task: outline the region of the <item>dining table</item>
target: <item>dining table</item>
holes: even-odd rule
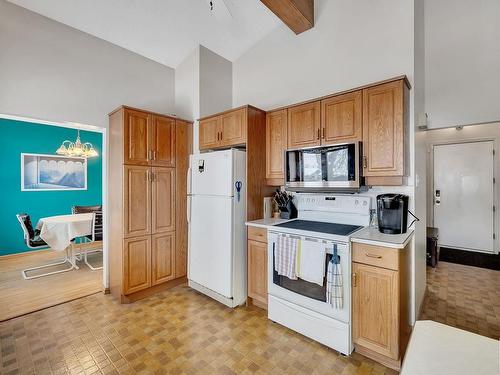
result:
[[[67,260],[72,264],[70,269],[79,269],[76,263],[76,255],[73,246],[74,239],[81,237],[87,236],[92,234],[93,213],[82,213],[78,214],[73,214],[52,216],[39,219],[36,227],[40,232],[40,236],[48,245],[53,251],[66,251]]]

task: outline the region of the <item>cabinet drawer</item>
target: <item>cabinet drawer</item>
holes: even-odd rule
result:
[[[370,245],[357,243],[353,243],[352,261],[354,262],[366,264],[375,266],[394,270],[398,270],[399,266],[398,267],[399,253],[401,250],[392,248]]]
[[[267,243],[267,229],[249,226],[248,229],[248,239],[260,242],[264,242]]]

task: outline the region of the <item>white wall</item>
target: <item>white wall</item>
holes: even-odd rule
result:
[[[500,181],[500,160],[499,162],[500,153],[499,149],[500,145],[500,122],[497,123],[483,124],[468,126],[464,126],[462,130],[457,130],[453,127],[449,128],[431,130],[426,132],[427,156],[426,160],[428,173],[427,186],[427,220],[429,225],[433,226],[433,197],[434,193],[433,188],[433,176],[434,172],[433,167],[432,149],[433,145],[452,143],[468,142],[480,140],[492,140],[495,142],[494,173],[496,180]],[[495,232],[497,235],[493,245],[496,253],[500,251],[500,217],[500,210],[497,209],[495,216]],[[499,206],[498,200],[500,199],[500,184],[497,182],[495,189],[495,206]]]
[[[108,113],[120,105],[125,104],[164,113],[172,113],[174,109],[174,70],[114,45],[54,21],[2,0],[0,2],[0,113],[15,115],[62,122],[68,121],[78,122],[107,128],[108,120]]]
[[[415,214],[420,220],[415,227],[414,254],[414,265],[413,269],[415,282],[415,300],[416,306],[421,306],[425,297],[426,285],[426,242],[427,212],[426,198],[427,193],[426,178],[427,174],[426,151],[426,132],[416,130],[414,142],[415,144],[415,178],[414,182],[415,192],[414,206]],[[425,4],[424,0],[414,0],[415,15],[414,32],[414,109],[416,129],[419,124],[417,119],[425,114],[425,24],[424,20],[425,12],[424,6]]]
[[[316,19],[314,28],[297,36],[282,23],[278,27],[241,57],[233,62],[233,106],[251,104],[266,110],[396,76],[406,73],[413,81],[413,1],[385,0],[374,1],[368,0],[347,1],[343,0],[316,0]]]
[[[200,116],[200,83],[200,70],[199,66],[200,62],[200,49],[196,48],[184,61],[179,64],[175,70],[175,112],[179,117],[194,121],[193,132],[193,150],[198,151],[198,129],[197,120]]]
[[[426,94],[425,98],[426,110],[429,116],[429,127],[434,128],[467,124],[475,124],[500,120],[500,89],[500,25],[500,0],[425,0],[425,44]]]
[[[226,59],[215,53],[203,46],[199,45],[175,70],[175,80],[176,84],[175,93],[175,111],[178,116],[193,120],[193,152],[199,152],[199,125],[197,120],[202,117],[223,111],[232,108],[232,63]]]
[[[233,63],[233,106],[251,104],[266,110],[291,104],[400,75],[405,73],[413,85],[414,78],[414,1],[384,0],[375,1],[365,0],[352,1],[334,0],[316,0],[315,5],[316,19],[314,28],[297,36],[284,25],[278,27]],[[414,208],[414,134],[413,89],[410,93],[410,120],[409,145],[410,171],[406,186],[397,188],[391,187],[379,187],[367,193],[372,197],[383,192],[400,192],[410,196],[410,207]],[[418,276],[414,272],[416,263],[421,264],[421,260],[415,261],[415,253],[412,249],[412,302],[425,288],[425,276],[419,271]],[[411,303],[412,321],[420,304]],[[419,238],[418,244],[424,240]]]
[[[215,53],[203,46],[200,46],[200,115],[201,117],[227,110],[232,108],[232,63],[228,60]]]

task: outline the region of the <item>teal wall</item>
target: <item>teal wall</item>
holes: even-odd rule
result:
[[[23,239],[23,233],[15,215],[24,212],[30,215],[34,227],[40,217],[44,217],[71,213],[71,205],[93,205],[102,203],[102,133],[80,131],[82,142],[91,142],[99,154],[98,157],[88,159],[87,168],[87,190],[73,191],[21,191],[21,153],[55,154],[56,150],[64,139],[75,141],[77,133],[75,129],[10,120],[0,118],[0,255],[31,251],[25,245]]]

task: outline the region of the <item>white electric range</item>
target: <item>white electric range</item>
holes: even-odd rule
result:
[[[357,231],[369,224],[371,203],[370,197],[350,195],[298,194],[293,198],[298,210],[298,218],[268,228],[268,318],[317,341],[344,354],[349,355],[353,349],[351,334],[351,257],[350,236]],[[333,245],[336,244],[342,270],[343,290],[343,308],[335,309],[326,302],[326,275],[322,286],[299,279],[294,280],[278,275],[274,268],[274,253],[279,235],[295,236],[304,241],[319,241],[324,243],[326,248],[325,273],[333,252]]]

